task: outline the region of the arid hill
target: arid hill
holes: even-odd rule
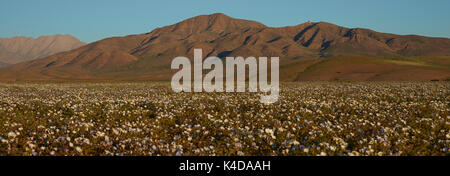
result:
[[[0,38],[0,62],[11,64],[15,64],[20,62],[32,60],[49,56],[53,54],[74,49],[86,44],[82,42],[76,38],[70,35],[54,35],[52,36],[42,36],[36,39],[32,38],[24,37]]]
[[[0,70],[0,80],[9,81],[48,80],[169,80],[174,71],[170,69],[171,60],[177,56],[186,56],[192,59],[194,47],[203,49],[203,56],[218,56],[222,58],[228,56],[280,56],[280,76],[282,81],[323,81],[338,80],[361,81],[415,81],[444,80],[450,78],[450,39],[425,37],[412,35],[399,35],[380,33],[368,29],[352,28],[347,28],[324,22],[313,23],[309,22],[295,26],[273,28],[257,22],[231,18],[222,13],[194,17],[173,25],[155,29],[149,33],[104,39],[67,52],[58,53],[48,57],[17,64],[4,69]]]

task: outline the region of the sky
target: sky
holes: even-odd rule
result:
[[[188,18],[205,14],[224,13],[231,17],[257,21],[272,27],[292,26],[306,22],[310,20],[314,22],[322,21],[353,28],[357,27],[370,29],[380,32],[400,34],[412,34],[436,37],[443,37],[450,38],[450,0],[322,0],[318,1],[304,0],[169,0],[160,1],[150,0],[0,0],[0,38],[6,38],[17,36],[37,37],[43,35],[70,34],[85,42],[93,42],[107,37],[131,35],[149,32],[158,27],[174,24]]]

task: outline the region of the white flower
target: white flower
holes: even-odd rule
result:
[[[82,149],[81,148],[77,146],[75,149],[77,152],[82,153]]]
[[[309,151],[309,149],[308,148],[304,148],[303,151],[303,152],[308,153]]]
[[[8,135],[8,137],[15,138],[17,136],[15,132],[9,132]]]
[[[334,146],[330,146],[330,149],[333,151],[337,150],[336,149],[336,147]]]
[[[112,129],[114,134],[117,135],[119,135],[120,134],[118,130],[114,129]]]

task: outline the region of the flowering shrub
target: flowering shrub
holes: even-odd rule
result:
[[[379,155],[449,155],[450,139],[450,83],[282,83],[279,101],[269,105],[261,104],[259,93],[172,93],[169,83],[74,83],[52,84],[35,83],[20,84],[0,83],[0,155],[213,155]]]

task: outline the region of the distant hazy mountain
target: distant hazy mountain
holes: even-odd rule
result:
[[[45,58],[22,63],[0,70],[0,80],[169,80],[174,71],[170,70],[170,63],[175,56],[186,56],[192,59],[194,47],[203,49],[203,56],[218,56],[222,58],[228,56],[280,56],[280,77],[281,81],[338,80],[371,81],[434,80],[450,79],[450,39],[444,38],[435,38],[411,35],[399,35],[376,32],[368,29],[352,28],[347,28],[324,22],[314,23],[309,22],[294,26],[276,28],[268,27],[258,22],[231,18],[223,14],[214,14],[194,17],[176,24],[156,29],[149,33],[104,39],[70,51],[56,54]]]
[[[52,36],[42,36],[36,39],[32,38],[24,37],[0,38],[0,62],[11,64],[19,63],[20,62],[33,60],[39,58],[45,57],[59,52],[71,50],[86,45],[82,42],[76,38],[70,35],[54,35]]]

